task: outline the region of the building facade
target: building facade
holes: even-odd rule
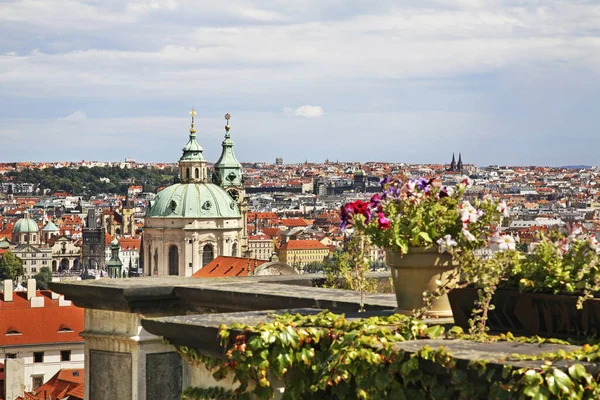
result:
[[[150,203],[145,219],[143,245],[144,275],[171,275],[190,276],[218,256],[240,256],[243,246],[247,246],[247,228],[246,221],[247,203],[245,194],[241,164],[237,161],[233,152],[233,143],[229,131],[229,115],[225,116],[227,120],[225,139],[222,144],[221,156],[214,166],[214,171],[210,179],[202,146],[197,142],[194,121],[196,113],[191,110],[192,121],[188,139],[178,164],[180,182],[163,189]]]

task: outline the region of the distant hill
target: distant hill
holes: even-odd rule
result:
[[[584,169],[588,169],[592,168],[591,166],[587,165],[569,165],[565,166],[562,166],[558,168],[571,169],[577,169],[575,170]]]

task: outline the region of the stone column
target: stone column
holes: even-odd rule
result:
[[[160,337],[150,334],[141,327],[141,318],[140,314],[103,310],[85,309],[85,330],[82,334],[85,340],[85,398],[91,400],[105,400],[124,399],[141,400],[149,399],[179,400],[182,388],[189,386],[189,368],[172,346],[163,343]]]

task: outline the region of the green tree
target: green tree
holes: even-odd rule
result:
[[[366,239],[360,235],[356,234],[345,241],[342,248],[324,260],[324,271],[327,277],[326,286],[335,288],[353,290],[362,292],[374,292],[376,289],[376,279],[367,279],[366,275],[370,270],[370,261],[367,256],[370,245]]]
[[[322,262],[314,261],[307,264],[302,268],[304,273],[318,273],[323,272],[324,268],[324,266]]]
[[[48,289],[48,282],[52,282],[52,273],[49,267],[42,267],[38,273],[33,277],[36,281],[37,288],[41,290],[44,290]]]
[[[22,260],[15,256],[11,251],[8,251],[0,257],[0,280],[9,279],[16,281],[16,278],[23,276],[24,272]]]

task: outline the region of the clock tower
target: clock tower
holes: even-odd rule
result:
[[[225,118],[227,122],[225,128],[226,132],[224,141],[222,143],[222,152],[219,159],[214,165],[214,172],[212,176],[213,183],[220,186],[227,191],[232,198],[237,202],[242,216],[243,228],[240,240],[242,244],[242,248],[248,248],[243,246],[247,243],[247,200],[244,186],[244,182],[242,170],[242,166],[235,157],[233,149],[234,142],[231,138],[229,122],[230,118],[230,114],[226,114]],[[240,255],[245,256],[245,254]]]

